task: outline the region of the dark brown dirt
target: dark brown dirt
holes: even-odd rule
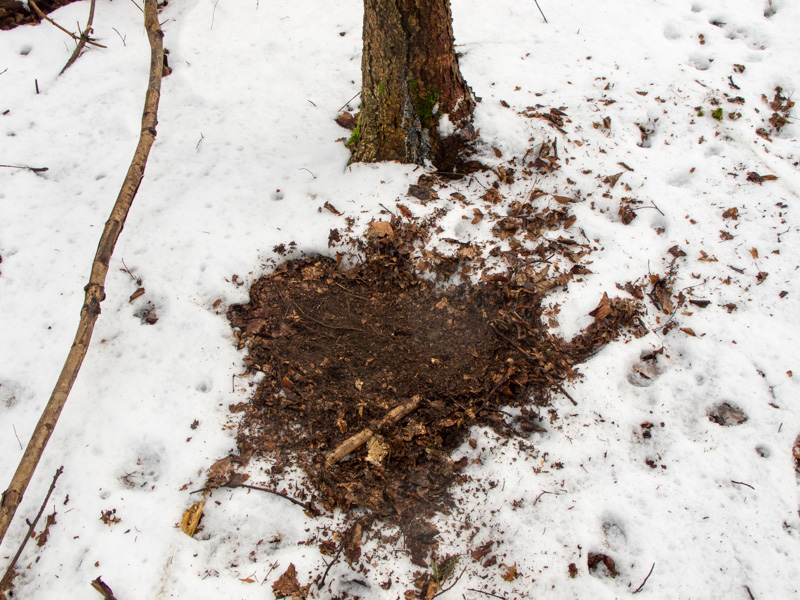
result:
[[[0,0],[0,30],[7,30],[12,29],[20,25],[31,24],[37,24],[41,21],[34,13],[28,11],[23,2],[16,0]],[[37,0],[36,4],[46,15],[61,7],[70,4],[78,0]]]
[[[376,516],[402,524],[410,547],[418,529],[421,544],[438,533],[423,521],[425,515],[448,506],[448,487],[468,461],[451,456],[473,425],[489,425],[509,435],[527,436],[538,427],[538,407],[547,404],[552,390],[563,389],[560,384],[577,376],[574,367],[632,323],[637,307],[632,301],[603,299],[594,313],[595,323],[569,343],[550,334],[541,317],[541,294],[535,281],[493,282],[443,289],[414,275],[402,230],[395,224],[397,234],[378,239],[365,249],[365,261],[348,270],[326,257],[288,261],[252,285],[249,304],[230,307],[229,318],[241,346],[249,348],[248,369],[266,374],[245,411],[239,442],[241,453],[268,455],[274,464],[272,475],[277,483],[283,470],[298,466],[305,472],[310,490],[327,510],[366,507]],[[421,407],[397,424],[379,432],[370,456],[365,446],[337,465],[326,467],[325,455],[347,438],[375,423],[414,394],[423,398]],[[503,406],[522,406],[522,418],[503,414]]]

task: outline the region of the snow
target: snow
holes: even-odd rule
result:
[[[641,598],[796,598],[800,579],[800,522],[792,446],[800,430],[797,378],[800,373],[800,301],[797,209],[800,187],[797,111],[770,143],[754,132],[767,124],[776,85],[790,98],[800,82],[796,48],[800,6],[787,0],[540,2],[547,25],[533,2],[453,0],[454,28],[464,76],[481,99],[475,117],[489,166],[497,165],[557,138],[563,169],[536,181],[543,191],[583,199],[570,207],[595,250],[588,275],[548,299],[560,308],[558,333],[569,337],[593,321],[588,315],[603,295],[625,296],[615,285],[674,271],[674,290],[712,301],[706,309],[686,304],[675,316],[680,328],[610,345],[580,368],[584,377],[568,389],[578,407],[557,396],[558,419],[526,449],[482,429],[456,455],[482,459],[466,469],[478,481],[462,486],[454,513],[437,516],[441,554],[467,553],[455,571],[467,570],[446,597],[486,598],[475,589],[505,597],[618,598],[638,588],[654,564]],[[283,499],[241,489],[216,491],[207,502],[202,531],[191,539],[176,527],[213,462],[235,449],[236,422],[227,405],[247,400],[253,381],[238,377],[244,365],[223,311],[246,298],[246,285],[281,261],[272,247],[296,241],[296,255],[328,252],[328,232],[344,219],[320,208],[328,201],[362,228],[399,200],[419,216],[447,207],[440,237],[491,242],[491,222],[471,224],[472,208],[446,199],[422,207],[405,193],[423,170],[398,164],[351,165],[334,117],[360,89],[361,2],[198,2],[172,2],[160,13],[173,74],[163,81],[158,133],[141,187],[116,248],[92,345],[55,432],[0,551],[4,565],[13,556],[59,465],[65,469],[47,509],[59,513],[44,547],[29,543],[20,561],[19,598],[88,597],[90,581],[101,575],[118,597],[271,598],[271,584],[293,562],[304,584],[326,569],[316,544],[303,544],[317,530],[341,522],[341,515],[312,519]],[[94,34],[108,49],[91,49],[61,77],[56,76],[72,52],[68,38],[47,23],[0,33],[2,163],[49,168],[43,173],[0,167],[0,482],[9,482],[71,344],[95,247],[136,145],[149,63],[147,38],[134,3],[99,1]],[[402,598],[416,570],[406,556],[370,542],[364,550],[382,558],[358,577],[342,564],[333,567],[324,590],[311,586],[312,597],[328,598],[345,591],[367,598]],[[519,112],[537,104],[567,112],[566,135]],[[749,416],[741,425],[721,427],[706,415],[719,402],[734,404]],[[620,575],[613,579],[588,573],[586,553],[600,551],[614,558]],[[88,2],[77,2],[50,15],[65,27],[87,18]],[[616,214],[623,196],[643,201],[632,224],[624,226]],[[467,554],[491,539],[498,566],[484,568]],[[668,320],[646,299],[645,322],[656,331]],[[507,202],[530,193],[530,180],[502,187]],[[159,322],[146,326],[135,314],[151,302]],[[477,203],[479,187],[456,182],[453,186]],[[759,185],[745,180],[750,171],[779,178]],[[474,540],[458,533],[464,522],[481,526]],[[120,523],[105,525],[99,515],[114,508]],[[712,98],[722,101],[723,121],[712,119]],[[516,565],[518,578],[506,582],[504,565]],[[610,189],[601,178],[621,172],[618,185]],[[737,221],[721,217],[732,206],[740,211]],[[724,94],[745,98],[743,106],[726,102]],[[656,362],[641,357],[664,346]],[[687,256],[675,258],[667,251],[677,245]],[[129,303],[138,283],[145,295]],[[653,132],[642,146],[641,126]]]

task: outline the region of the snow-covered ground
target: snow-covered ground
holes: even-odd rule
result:
[[[790,99],[800,82],[796,43],[800,6],[788,0],[550,1],[529,2],[453,0],[454,28],[464,76],[481,99],[475,116],[489,165],[498,166],[557,138],[561,170],[535,180],[542,191],[578,198],[571,234],[593,244],[591,273],[548,299],[559,308],[557,332],[568,337],[593,322],[589,314],[603,294],[627,296],[618,286],[668,277],[674,294],[711,302],[705,308],[688,302],[670,316],[645,297],[647,336],[613,343],[580,368],[584,377],[568,389],[578,406],[556,397],[557,419],[524,450],[477,429],[459,454],[482,459],[466,468],[475,481],[458,490],[458,510],[437,517],[441,555],[464,553],[455,574],[467,569],[444,598],[528,597],[609,598],[628,596],[652,570],[641,598],[793,598],[800,588],[800,499],[791,448],[800,431],[800,289],[798,108],[778,133],[769,122],[776,86]],[[423,170],[398,164],[350,165],[335,115],[360,89],[361,2],[197,0],[171,3],[160,13],[173,74],[163,81],[158,133],[145,176],[113,258],[92,345],[55,433],[0,551],[5,570],[60,464],[65,468],[47,510],[58,512],[46,545],[27,544],[16,591],[23,598],[99,597],[89,583],[100,575],[119,598],[272,598],[272,584],[293,562],[304,585],[326,569],[313,537],[341,516],[312,519],[284,499],[240,489],[215,491],[206,505],[202,531],[191,539],[177,526],[213,462],[235,449],[236,423],[227,406],[247,400],[251,388],[224,312],[229,304],[246,301],[246,285],[281,260],[272,247],[294,241],[299,253],[328,252],[328,232],[352,216],[360,229],[398,200],[420,216],[445,207],[442,237],[495,243],[489,220],[471,224],[481,188],[454,183],[473,205],[443,199],[422,207],[405,193]],[[132,2],[98,0],[94,33],[108,48],[90,50],[61,77],[56,77],[72,50],[70,39],[47,23],[0,33],[0,164],[49,168],[43,173],[0,167],[0,488],[8,484],[72,343],[94,250],[137,143],[150,54],[140,12]],[[363,552],[375,557],[358,576],[343,563],[332,567],[322,591],[311,585],[309,597],[403,598],[416,570],[405,555],[369,542]],[[741,425],[720,426],[707,414],[723,401],[747,414]],[[66,27],[85,20],[89,2],[77,2],[50,15]],[[620,574],[612,579],[586,567],[588,552],[612,557]],[[523,115],[527,107],[567,113],[562,133],[545,120]],[[500,186],[506,203],[527,198],[532,181]],[[621,203],[636,209],[637,218],[626,226],[618,214]],[[491,539],[491,552],[477,561],[469,554]],[[456,535],[465,522],[478,527],[475,538]],[[158,321],[145,325],[141,314],[153,306]],[[750,172],[779,179],[755,182]],[[345,215],[320,209],[328,201]],[[602,181],[621,172],[617,185]]]

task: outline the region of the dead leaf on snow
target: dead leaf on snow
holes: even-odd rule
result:
[[[502,565],[506,571],[501,577],[506,581],[511,582],[515,580],[518,576],[516,563],[510,566],[504,564]]]
[[[611,302],[606,292],[597,307],[588,314],[596,319],[594,320],[602,320],[610,314],[611,310]]]
[[[192,537],[196,531],[203,514],[203,512],[205,501],[201,501],[196,503],[186,510],[182,518],[181,525],[182,531],[189,536]]]
[[[367,234],[370,237],[391,237],[395,234],[391,224],[385,221],[373,221],[369,223]]]
[[[297,573],[294,564],[291,562],[286,571],[273,583],[272,588],[276,599],[290,597],[294,600],[301,600],[306,598],[310,584],[305,587],[301,586],[297,578]]]
[[[603,179],[603,182],[608,185],[612,188],[616,185],[619,179],[625,172],[621,172],[616,174],[607,176]]]

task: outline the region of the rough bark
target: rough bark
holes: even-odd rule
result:
[[[105,298],[104,285],[113,251],[143,176],[148,156],[156,135],[157,114],[163,68],[163,33],[158,22],[157,0],[144,0],[144,21],[151,47],[150,73],[142,120],[142,128],[138,145],[118,197],[103,231],[92,266],[89,282],[85,289],[85,298],[75,339],[54,389],[29,442],[10,484],[0,500],[0,544],[4,536],[36,468],[68,397],[89,346],[94,326],[100,312],[100,304]]]
[[[449,170],[454,167],[460,147],[474,136],[471,121],[475,98],[461,74],[454,48],[452,22],[449,0],[364,0],[362,75],[362,108],[358,124],[350,143],[354,161],[373,162],[390,160],[420,164],[429,159],[440,169]],[[440,121],[445,125],[441,130]]]

